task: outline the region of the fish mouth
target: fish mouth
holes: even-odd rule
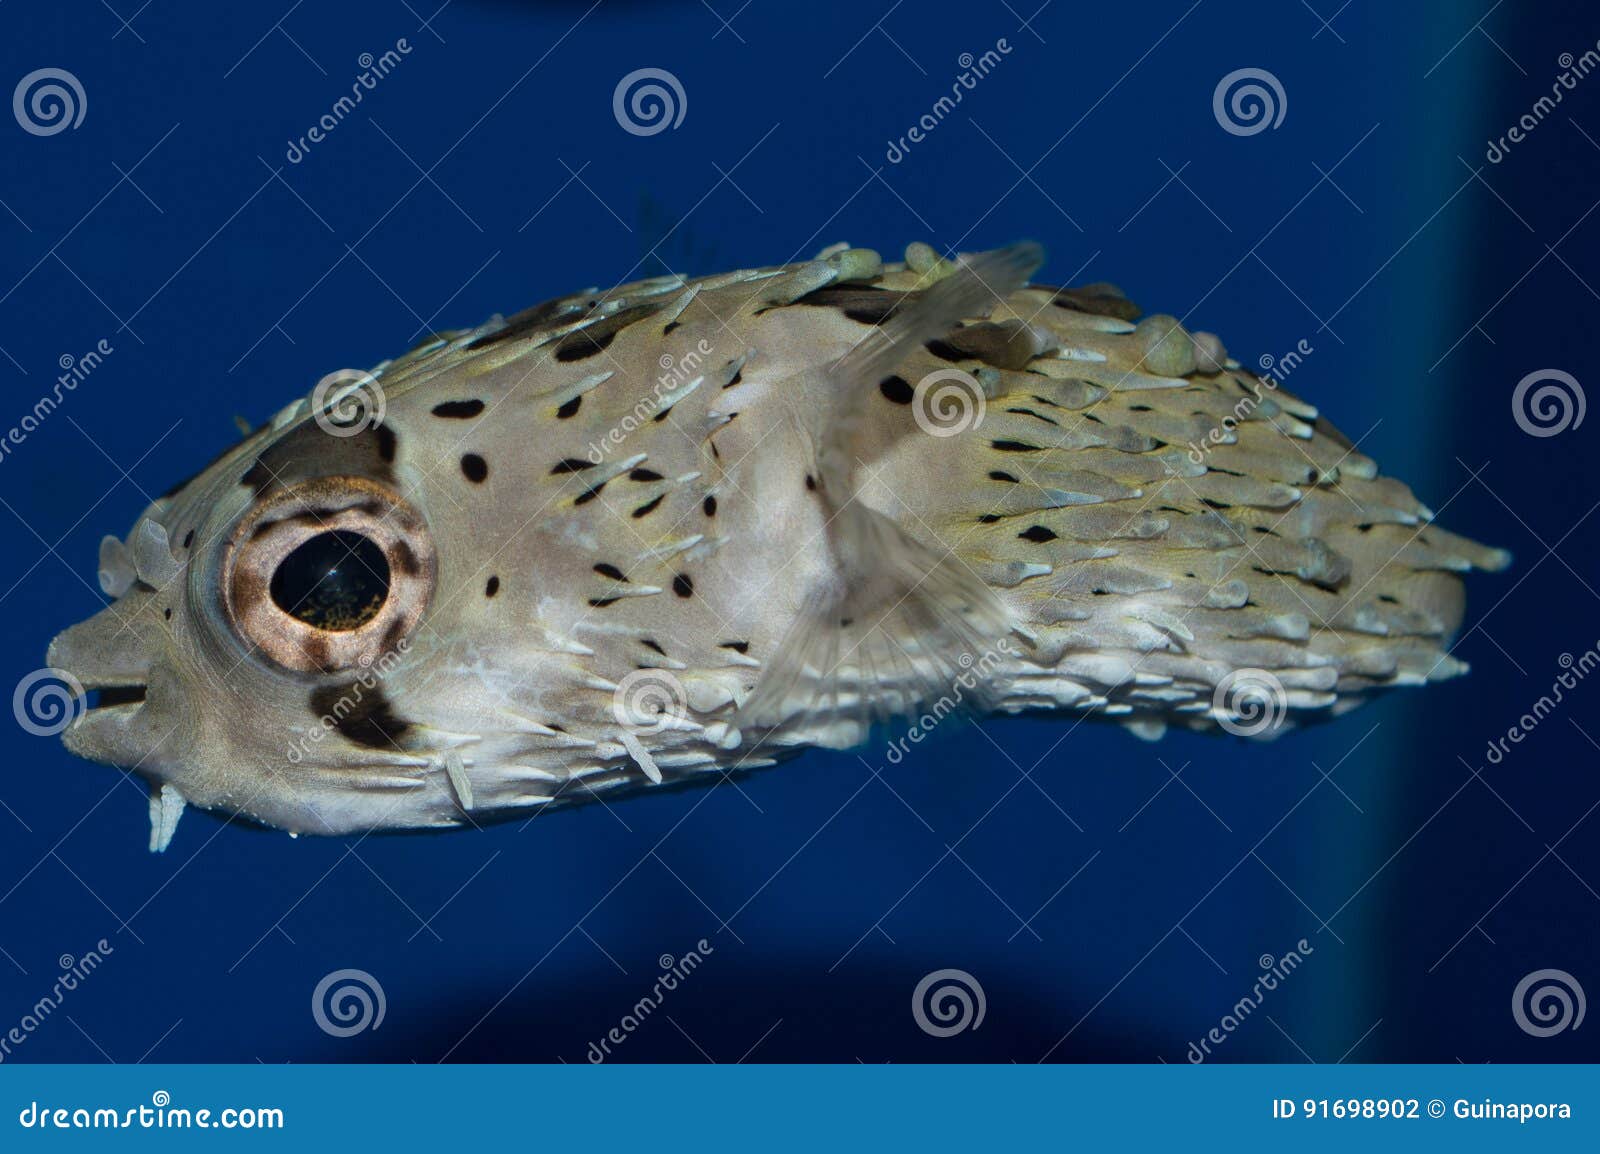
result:
[[[131,683],[85,688],[86,713],[92,713],[141,706],[147,698],[148,685]]]

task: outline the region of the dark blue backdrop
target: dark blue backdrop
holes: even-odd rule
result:
[[[96,609],[95,544],[231,440],[234,413],[258,422],[330,369],[396,354],[423,328],[468,325],[557,293],[624,277],[785,261],[843,239],[895,253],[915,238],[972,250],[1031,235],[1049,247],[1046,281],[1116,280],[1141,304],[1220,332],[1241,359],[1312,345],[1292,384],[1459,529],[1517,553],[1511,572],[1472,579],[1465,679],[1387,701],[1267,746],[1179,735],[1150,746],[1105,726],[1016,723],[946,729],[904,763],[819,753],[730,787],[564,812],[478,834],[297,841],[190,815],[166,856],[147,856],[143,786],[7,724],[0,732],[0,1032],[23,1020],[56,980],[58,960],[106,940],[115,953],[12,1051],[7,1060],[580,1060],[653,986],[659,957],[711,945],[703,967],[615,1051],[622,1060],[1179,1060],[1253,988],[1260,960],[1309,943],[1305,964],[1214,1050],[1220,1060],[1567,1060],[1600,1055],[1600,1025],[1533,1038],[1513,1018],[1512,989],[1530,972],[1553,967],[1600,993],[1599,680],[1584,684],[1498,766],[1484,752],[1599,635],[1594,422],[1538,438],[1512,420],[1511,391],[1531,371],[1555,368],[1595,384],[1600,77],[1583,80],[1495,165],[1484,154],[1600,35],[1570,3],[1233,2],[807,4],[373,0],[341,5],[15,0],[0,9],[0,82],[52,66],[74,74],[87,101],[78,127],[38,136],[0,115],[0,426],[15,426],[73,358],[107,340],[114,352],[0,463],[0,686],[38,669],[51,634]],[[382,1027],[339,1040],[318,1029],[309,1002],[319,978],[347,966],[371,972],[387,994]],[[916,1027],[910,995],[927,972],[968,970],[986,993],[982,1027],[939,1040]],[[648,137],[623,132],[612,112],[616,82],[644,66],[671,71],[687,96],[682,125]],[[1287,98],[1281,125],[1249,136],[1225,132],[1212,112],[1217,81],[1245,66],[1270,70]],[[897,165],[884,152],[1000,37],[1012,51]],[[404,38],[409,50],[324,140],[287,154],[377,56]]]

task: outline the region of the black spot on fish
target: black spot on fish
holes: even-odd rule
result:
[[[558,462],[551,470],[551,475],[559,475],[579,472],[594,467],[594,463],[584,459],[568,457]]]
[[[940,359],[950,362],[958,362],[969,358],[962,351],[945,341],[936,339],[926,342],[925,346],[929,352]]]
[[[622,598],[616,597],[610,597],[608,598],[592,598],[588,599],[588,606],[595,608],[605,608],[617,602]]]
[[[398,745],[410,727],[410,723],[395,714],[379,686],[368,688],[353,683],[348,685],[331,685],[312,691],[309,704],[315,716],[328,719],[339,733],[352,743],[369,748],[389,748]]]
[[[990,513],[981,515],[977,519],[980,524],[985,524],[997,522],[1001,519],[1001,515]]]
[[[195,536],[195,531],[191,529],[186,532],[182,542],[182,547],[186,549],[191,547]]]
[[[914,390],[910,384],[898,375],[891,375],[880,381],[879,388],[882,395],[891,402],[900,405],[910,404],[914,396]]]
[[[431,408],[432,414],[439,417],[451,419],[466,419],[477,416],[484,411],[485,406],[483,401],[475,399],[468,400],[443,402]]]
[[[732,388],[742,383],[742,370],[735,372],[733,376],[727,383],[723,385],[724,389]]]
[[[596,320],[582,328],[566,335],[554,346],[557,361],[569,362],[588,358],[602,351],[610,345],[619,332],[658,313],[667,306],[665,301],[645,301]],[[591,301],[590,309],[598,306],[599,301]]]
[[[673,579],[672,586],[674,593],[682,598],[688,598],[693,596],[694,588],[692,579],[686,574],[678,574]]]
[[[866,325],[879,325],[892,316],[906,299],[917,295],[858,285],[838,285],[819,288],[797,299],[794,304],[836,308],[850,319]]]
[[[482,483],[488,475],[488,466],[483,457],[474,453],[463,454],[460,462],[462,471],[465,477],[474,484]]]
[[[397,447],[397,437],[393,430],[386,425],[380,424],[374,427],[380,461],[391,464],[395,459]]]
[[[1040,525],[1035,525],[1018,534],[1019,538],[1035,543],[1043,543],[1058,539],[1058,535],[1047,527]]]
[[[749,644],[747,641],[729,641],[720,643],[719,647],[736,651],[741,654],[748,654]]]
[[[662,336],[670,335],[675,330],[680,327],[680,321],[674,320],[665,325],[662,330]]]
[[[170,607],[164,608],[163,615],[165,620],[170,620],[172,616],[172,611]]]
[[[641,639],[641,644],[655,652],[659,655],[665,656],[665,651],[654,639],[648,638]]]
[[[582,310],[582,306],[573,301],[557,298],[532,307],[512,316],[501,329],[478,338],[467,347],[474,349],[486,348],[505,341],[531,336],[540,330],[552,327],[557,321],[575,318]]]
[[[556,344],[554,352],[556,360],[564,363],[577,361],[591,357],[601,352],[609,346],[616,337],[615,331],[592,334],[586,328],[569,334]]]
[[[594,565],[593,570],[599,574],[613,580],[626,583],[628,579],[622,571],[614,565],[602,562]]]
[[[500,581],[497,575],[491,575],[487,580],[485,587],[485,597],[492,598],[496,596],[500,587]]]
[[[988,473],[988,477],[993,480],[1002,481],[1012,483],[1018,483],[1018,479],[1008,472],[997,470],[993,470]]]
[[[574,499],[574,506],[580,506],[594,500],[604,489],[606,482],[603,481],[598,484],[591,487]]]
[[[1012,440],[996,440],[991,442],[993,449],[1004,452],[1039,452],[1041,447]]]
[[[639,467],[632,470],[629,474],[630,479],[637,482],[652,482],[659,481],[663,479],[662,475],[649,468]]]
[[[392,558],[396,567],[407,576],[416,576],[421,570],[421,566],[413,550],[407,542],[400,540],[393,545]]]
[[[808,491],[816,491],[817,486],[814,477],[808,473],[805,477],[805,486]]]
[[[716,515],[717,507],[717,501],[715,495],[707,495],[701,505],[706,516],[711,517]]]
[[[258,457],[253,463],[250,469],[241,477],[240,484],[254,490],[258,496],[262,493],[273,483],[273,476],[262,459]]]
[[[582,399],[581,394],[563,403],[556,411],[557,419],[568,419],[576,415],[580,410]]]
[[[653,500],[635,508],[632,512],[632,517],[637,519],[644,517],[655,511],[664,499],[665,493],[658,496]]]
[[[1079,288],[1064,288],[1055,291],[1052,300],[1057,306],[1089,314],[1115,317],[1125,321],[1133,321],[1140,316],[1140,309],[1130,301],[1107,290],[1105,286],[1092,285]],[[1037,286],[1045,291],[1044,286]]]

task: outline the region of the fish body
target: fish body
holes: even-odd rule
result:
[[[1431,513],[1303,402],[1229,358],[1218,338],[1139,311],[1110,285],[1063,289],[1024,284],[1039,257],[1027,246],[953,261],[913,244],[902,263],[839,245],[810,261],[692,280],[670,277],[564,297],[472,330],[445,333],[370,371],[333,374],[101,547],[101,582],[113,603],[55,640],[48,661],[103,696],[64,735],[77,754],[134,769],[152,781],[152,848],[164,848],[186,803],[302,833],[457,826],[763,766],[812,746],[849,747],[880,719],[917,710],[1092,714],[1152,738],[1171,725],[1252,733],[1336,715],[1380,690],[1452,677],[1465,668],[1448,650],[1463,615],[1462,570],[1502,568],[1510,558],[1434,526]]]

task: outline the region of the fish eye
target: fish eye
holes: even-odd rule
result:
[[[389,593],[390,569],[382,550],[369,538],[359,533],[342,530],[320,533],[301,544],[279,563],[271,578],[269,589],[273,602],[286,613],[318,629],[333,632],[349,631],[369,622],[381,609]]]
[[[434,587],[436,560],[430,534],[419,512],[385,485],[360,477],[324,477],[263,497],[237,524],[225,548],[220,572],[223,614],[245,645],[279,666],[295,672],[330,673],[371,664],[410,636],[426,610]]]

